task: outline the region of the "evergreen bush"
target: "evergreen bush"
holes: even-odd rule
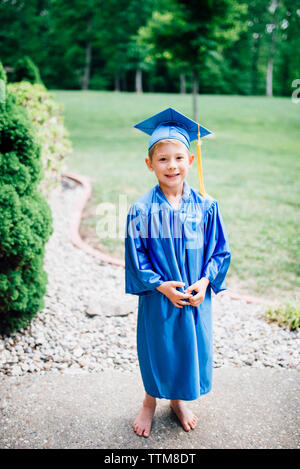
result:
[[[38,185],[43,176],[43,172],[41,160],[41,148],[36,137],[34,129],[25,109],[17,105],[16,100],[12,94],[7,91],[5,103],[0,103],[0,250],[0,328],[1,332],[12,332],[22,327],[26,327],[39,310],[44,307],[44,296],[48,279],[47,274],[43,269],[45,245],[53,231],[51,210],[43,196],[38,190]]]
[[[29,56],[26,56],[19,59],[16,63],[14,68],[13,79],[14,82],[27,81],[31,83],[38,83],[43,84],[40,75],[38,67],[37,67]]]
[[[66,156],[71,153],[72,149],[71,143],[68,137],[68,133],[64,125],[62,113],[63,109],[61,104],[55,102],[53,95],[41,84],[32,84],[25,81],[17,83],[9,83],[6,89],[15,96],[17,104],[23,106],[27,111],[41,145],[41,157],[43,168],[44,176],[40,183],[39,188],[43,194],[48,198],[53,188],[60,184],[61,180],[61,173],[66,170],[64,165]]]

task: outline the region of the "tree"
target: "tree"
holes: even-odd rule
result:
[[[142,2],[139,0],[112,0],[106,2],[101,11],[101,20],[103,27],[97,41],[97,45],[101,50],[106,62],[108,68],[114,76],[114,90],[119,92],[121,79],[128,71],[135,70],[135,85],[137,93],[142,91],[142,72],[151,69],[151,62],[144,61],[148,53],[144,49],[144,43],[142,46],[136,36],[138,29],[145,24],[158,0],[145,0]]]
[[[197,96],[199,88],[199,80],[209,55],[229,45],[237,39],[244,26],[245,20],[242,16],[246,14],[246,5],[236,1],[230,0],[213,0],[209,1],[199,0],[161,0],[158,10],[153,12],[145,28],[141,28],[140,35],[147,41],[152,43],[158,53],[168,54],[170,60],[187,65],[192,74],[193,80],[192,90],[194,119],[197,120]]]
[[[0,16],[1,20],[0,31],[0,44],[1,58],[5,66],[9,66],[13,69],[17,60],[27,55],[31,57],[39,68],[45,66],[47,60],[50,41],[49,42],[47,19],[47,12],[50,0],[28,0],[25,2],[21,0],[8,1],[0,0]]]
[[[287,90],[284,84],[290,74],[295,79],[299,74],[299,58],[300,4],[291,0],[254,0],[248,3],[248,30],[242,35],[244,42],[244,48],[247,41],[246,48],[252,64],[252,94],[256,94],[264,91],[267,96],[273,96],[275,82],[277,90],[278,88],[277,82],[281,82],[281,93],[287,94]],[[264,79],[264,85],[260,84]],[[245,63],[244,67],[248,67]],[[293,64],[292,68],[289,64]]]
[[[98,0],[50,0],[50,17],[52,37],[52,47],[59,71],[65,87],[88,89],[90,80],[93,50],[94,44],[101,31],[98,22],[101,11],[102,2]],[[58,55],[54,52],[60,49],[64,52]]]
[[[299,54],[300,10],[300,3],[289,0],[271,0],[268,7],[266,15],[266,38],[268,46],[267,68],[266,85],[266,96],[273,97],[273,79],[274,63],[277,58],[277,64],[279,65],[281,57],[286,57],[289,62],[293,55],[298,58],[298,66],[295,67],[299,72]],[[291,41],[289,41],[289,52],[287,55],[286,41],[289,39],[293,39],[297,45],[295,49],[291,48]],[[283,69],[283,76],[287,76],[288,69],[285,73]]]
[[[292,90],[291,86],[294,80],[300,78],[300,6],[299,2],[294,2],[290,0],[285,0],[286,10],[286,14],[281,26],[282,30],[280,49],[280,63],[278,63],[277,77],[276,84],[278,83],[277,94],[286,95],[290,95]]]
[[[16,0],[0,0],[0,54],[6,70],[12,72],[17,61],[27,55],[37,64],[44,82],[48,88],[77,89],[107,89],[124,90],[135,89],[138,93],[145,89],[168,92],[191,90],[191,76],[195,97],[196,91],[212,93],[264,94],[268,85],[268,94],[290,94],[292,81],[299,76],[300,7],[299,0],[248,0],[247,7],[236,0],[128,0]],[[13,81],[10,72],[8,81]]]

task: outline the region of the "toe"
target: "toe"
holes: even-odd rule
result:
[[[138,435],[139,429],[139,427],[136,423],[134,430],[135,428],[135,431]]]
[[[136,423],[133,428],[136,433],[138,433],[138,426]]]
[[[183,426],[186,431],[190,431],[191,428],[190,427],[188,423],[189,422],[185,422],[184,421]]]
[[[197,417],[194,417],[193,420],[193,428],[195,428],[197,424],[197,419],[198,421]]]
[[[143,435],[146,437],[148,437],[150,434],[150,428],[152,428],[148,425],[146,425],[144,431]]]

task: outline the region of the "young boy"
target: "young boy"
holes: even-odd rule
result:
[[[201,136],[208,135],[209,131],[171,107],[134,126],[151,136],[145,165],[157,176],[158,184],[131,206],[127,218],[125,245],[125,267],[126,293],[139,295],[137,330],[137,350],[141,374],[146,394],[142,408],[133,424],[134,432],[148,438],[156,406],[156,398],[170,399],[170,405],[186,431],[196,428],[197,417],[188,409],[183,401],[194,400],[211,390],[213,360],[211,290],[216,294],[226,289],[225,278],[230,262],[230,248],[224,223],[216,200],[191,188],[185,180],[195,156],[190,153],[190,141],[197,138],[197,131],[201,128]]]

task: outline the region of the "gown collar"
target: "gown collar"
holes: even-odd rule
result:
[[[183,183],[183,191],[182,195],[181,200],[185,202],[189,199],[191,193],[191,189],[188,183],[184,180]],[[157,184],[156,188],[159,193],[163,196],[166,201],[170,204],[165,195],[158,184]]]

